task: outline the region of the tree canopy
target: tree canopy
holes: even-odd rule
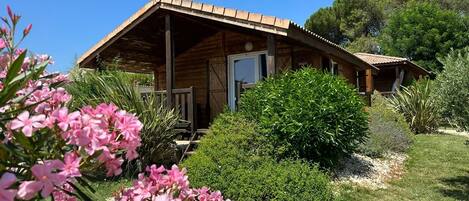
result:
[[[447,54],[451,48],[459,49],[469,44],[469,4],[469,0],[335,0],[332,6],[323,8],[312,14],[306,22],[305,27],[329,40],[342,46],[352,52],[363,52],[405,57],[413,60],[430,70],[438,72],[443,66],[436,58]]]
[[[457,49],[463,48],[469,44],[469,26],[467,18],[454,11],[443,9],[437,4],[429,2],[412,2],[407,4],[401,9],[391,15],[386,27],[383,30],[379,40],[385,54],[409,58],[433,71],[438,72],[442,70],[442,65],[436,58],[446,55],[452,48]]]

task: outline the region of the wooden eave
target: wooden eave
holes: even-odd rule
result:
[[[380,63],[372,64],[375,66],[380,69],[385,68],[394,67],[392,66],[400,65],[405,66],[410,70],[419,72],[420,74],[427,75],[431,75],[432,73],[424,68],[408,60],[403,61],[389,62],[384,63]]]
[[[158,10],[164,10],[219,22],[261,32],[269,33],[290,38],[294,40],[315,48],[326,52],[326,54],[348,61],[356,66],[359,70],[372,69],[373,73],[377,73],[379,69],[356,56],[341,47],[294,23],[290,20],[254,13],[239,10],[220,7],[207,4],[199,3],[187,0],[152,0],[144,6],[129,18],[82,55],[78,60],[78,64],[81,66],[90,62],[101,52],[112,44],[118,39],[127,33],[144,20]]]

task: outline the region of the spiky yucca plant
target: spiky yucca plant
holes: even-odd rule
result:
[[[179,118],[174,111],[166,108],[160,99],[151,94],[143,99],[135,83],[135,76],[122,71],[108,70],[99,72],[93,71],[76,70],[70,75],[73,82],[66,87],[73,97],[71,104],[71,108],[78,108],[87,105],[96,105],[103,102],[109,103],[113,103],[120,108],[137,115],[139,120],[145,125],[141,133],[142,145],[139,149],[141,164],[138,166],[143,167],[148,164],[156,163],[161,164],[171,163],[175,160],[175,142],[176,135],[174,128],[177,123]]]
[[[431,80],[426,79],[422,79],[413,85],[409,87],[404,87],[398,91],[396,95],[389,99],[390,102],[394,109],[404,115],[411,128],[414,132],[418,134],[423,133],[429,133],[433,132],[437,130],[439,121],[438,108],[436,104],[435,99],[433,99],[431,94],[432,86]]]

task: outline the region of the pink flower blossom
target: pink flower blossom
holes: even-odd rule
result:
[[[77,198],[72,196],[71,196],[63,191],[64,190],[55,189],[52,193],[53,196],[55,201],[77,201]],[[61,189],[63,189],[66,191],[70,192],[74,192],[74,189],[69,184],[65,183],[62,187],[61,185]]]
[[[64,164],[63,169],[61,173],[62,174],[67,177],[81,177],[81,174],[79,170],[81,157],[78,157],[78,154],[74,152],[68,152],[70,153],[66,153],[64,157]]]
[[[19,186],[18,195],[19,198],[28,200],[34,197],[37,192],[41,191],[41,196],[44,198],[48,197],[51,194],[55,187],[53,186],[60,186],[64,184],[66,180],[66,178],[63,174],[53,173],[60,169],[63,169],[64,165],[62,161],[58,160],[53,160],[51,161],[47,161],[43,164],[38,164],[34,165],[31,169],[32,173],[36,180],[32,181],[25,181]]]
[[[16,182],[16,177],[14,174],[10,173],[6,172],[8,173],[4,173],[0,179],[0,201],[13,201],[15,197],[17,190],[11,189],[7,189]]]
[[[174,183],[178,185],[182,189],[184,189],[188,187],[189,186],[188,177],[184,174],[186,174],[186,169],[182,169],[181,171],[177,165],[173,165],[171,169],[167,171],[169,178],[168,180],[172,183]]]
[[[6,44],[3,39],[0,39],[0,49],[2,49],[6,47]]]
[[[52,113],[52,117],[58,122],[58,126],[62,131],[66,131],[68,128],[70,123],[77,120],[80,116],[80,113],[78,112],[74,112],[69,114],[67,108],[63,108],[56,110],[53,112]]]
[[[172,201],[171,196],[170,198],[169,194],[165,194],[167,193],[160,195],[156,196],[153,200],[152,198],[152,201]]]
[[[138,180],[134,181],[133,186],[122,191],[120,195],[115,198],[115,200],[124,201],[138,201],[142,200],[161,201],[175,201],[188,200],[211,201],[223,201],[224,199],[222,195],[219,191],[211,192],[209,188],[205,187],[198,189],[193,189],[189,188],[185,169],[180,170],[177,166],[173,166],[170,170],[166,170],[163,166],[157,168],[156,164],[146,168],[147,178],[144,173],[139,174]]]
[[[122,172],[121,166],[123,162],[123,160],[122,158],[118,158],[116,159],[112,159],[105,162],[106,169],[108,170],[106,174],[108,176],[117,176],[121,174]]]
[[[32,136],[32,132],[36,130],[37,129],[46,127],[41,123],[45,120],[45,115],[41,115],[33,116],[30,119],[30,115],[28,111],[24,111],[26,112],[21,113],[17,118],[11,122],[10,129],[15,130],[22,128],[22,130],[21,130],[25,136],[30,137]]]

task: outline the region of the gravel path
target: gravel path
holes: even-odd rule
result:
[[[334,182],[339,183],[351,183],[359,186],[366,187],[372,189],[382,189],[387,187],[386,182],[392,179],[400,178],[403,173],[404,169],[404,161],[406,160],[407,156],[404,154],[391,153],[386,155],[382,158],[378,159],[374,159],[369,157],[357,154],[353,154],[351,157],[344,159],[341,163],[342,168],[339,169],[334,172],[336,176]]]

